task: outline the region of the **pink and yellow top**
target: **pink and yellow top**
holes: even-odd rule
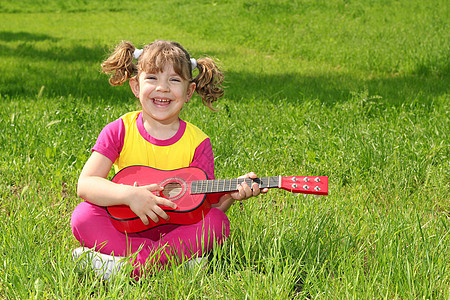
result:
[[[136,165],[143,165],[162,170],[172,170],[191,166],[200,168],[205,171],[209,179],[215,179],[214,172],[214,160],[212,148],[210,140],[208,136],[196,126],[180,119],[180,125],[176,134],[168,140],[160,140],[153,137],[145,130],[141,111],[134,111],[126,114],[105,126],[101,132],[92,150],[100,153],[104,155],[112,161],[116,173],[127,166]],[[211,203],[215,203],[219,199],[211,199],[216,197],[209,197]]]

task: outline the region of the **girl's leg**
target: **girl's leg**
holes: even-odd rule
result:
[[[190,258],[194,256],[201,256],[212,250],[215,244],[222,244],[225,238],[229,237],[229,221],[225,213],[220,210],[212,207],[211,209],[201,222],[189,225],[165,225],[157,227],[154,229],[139,233],[139,236],[154,236],[154,230],[161,228],[162,231],[158,242],[160,246],[161,251],[155,255],[155,248],[148,247],[141,250],[144,255],[149,258],[151,263],[167,264],[170,256],[175,256],[181,260]]]
[[[212,208],[202,221],[195,224],[182,226],[172,225],[164,225],[139,233],[131,234],[127,235],[116,230],[112,224],[105,208],[94,205],[86,201],[79,204],[75,209],[73,213],[71,222],[73,234],[80,243],[86,247],[91,248],[95,247],[97,251],[106,254],[113,254],[117,256],[126,256],[129,254],[138,252],[135,263],[144,265],[149,258],[151,263],[166,264],[169,259],[167,254],[181,257],[189,258],[194,255],[200,256],[212,249],[214,242],[221,244],[224,238],[229,236],[229,222],[227,216],[220,210]],[[141,251],[138,250],[142,247]]]
[[[127,256],[128,254],[137,252],[142,244],[143,246],[154,248],[156,242],[146,237],[135,236],[131,237],[117,230],[111,223],[109,215],[104,207],[97,206],[85,201],[79,204],[75,209],[72,215],[71,224],[72,230],[75,237],[83,246],[90,248],[95,247],[96,250],[107,255],[113,254],[117,256]]]

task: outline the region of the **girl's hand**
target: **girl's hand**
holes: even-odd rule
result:
[[[165,211],[160,207],[161,205],[176,209],[176,204],[170,200],[159,197],[152,193],[155,191],[161,191],[164,189],[156,184],[147,185],[138,187],[135,183],[135,185],[130,192],[129,200],[128,201],[130,209],[140,218],[145,225],[149,225],[149,218],[156,223],[159,222],[159,217],[163,218],[163,219],[168,221],[169,217]]]
[[[244,182],[237,187],[238,191],[231,193],[226,194],[221,197],[218,203],[212,204],[212,207],[214,207],[225,212],[228,210],[235,201],[241,201],[258,195],[261,193],[266,193],[268,190],[268,188],[260,189],[258,183],[253,183],[251,187],[246,183]],[[238,177],[243,179],[250,178],[254,179],[258,177],[253,171],[247,174],[240,177]]]
[[[240,201],[253,197],[257,196],[261,193],[266,193],[268,190],[268,188],[260,189],[258,184],[255,182],[253,182],[251,188],[244,180],[242,183],[238,185],[238,191],[234,192],[230,194],[231,198],[235,200]],[[251,178],[253,179],[257,178],[257,176],[254,172],[251,172],[247,174],[240,177],[238,177],[243,179],[247,178]]]

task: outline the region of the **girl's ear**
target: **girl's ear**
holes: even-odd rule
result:
[[[139,98],[139,82],[137,76],[133,76],[133,77],[129,79],[129,84],[133,93],[136,97],[137,98]]]
[[[193,82],[189,84],[187,91],[187,98],[185,102],[188,103],[192,96],[195,90],[196,86],[197,85]]]

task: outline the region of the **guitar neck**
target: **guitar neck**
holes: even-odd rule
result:
[[[260,188],[280,188],[280,179],[279,175],[274,177],[264,177],[252,179],[248,178],[242,179],[231,179],[209,180],[193,181],[191,184],[191,194],[223,193],[237,191],[237,186],[245,181],[250,187],[254,182],[258,183]]]

